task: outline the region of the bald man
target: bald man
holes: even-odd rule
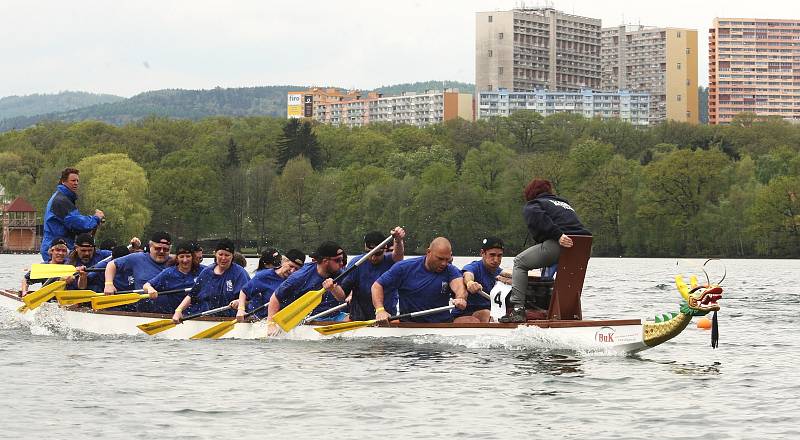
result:
[[[448,305],[452,295],[456,296],[452,304],[462,310],[466,307],[467,293],[460,270],[451,264],[452,252],[450,241],[443,237],[437,237],[430,244],[424,256],[404,260],[396,263],[372,285],[372,299],[376,312],[376,320],[386,322],[390,316],[384,309],[384,291],[397,290],[399,298],[399,314],[426,310]],[[453,318],[448,310],[438,313],[410,319],[408,321],[432,323],[451,322]]]

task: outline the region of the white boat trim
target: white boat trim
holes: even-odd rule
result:
[[[366,327],[325,337],[314,330],[315,326],[331,323],[312,323],[299,326],[287,334],[271,337],[279,339],[306,340],[321,340],[335,338],[396,338],[419,337],[448,338],[495,338],[499,340],[512,339],[520,335],[529,335],[535,333],[537,337],[563,342],[566,347],[621,353],[633,353],[651,348],[644,343],[642,322],[638,319],[623,320],[554,320],[530,321],[525,324],[505,324],[499,323],[477,324],[454,323],[442,324],[394,323],[386,327]],[[7,313],[16,314],[24,323],[57,326],[56,332],[80,332],[97,335],[120,336],[184,340],[218,323],[233,318],[207,317],[189,321],[153,336],[148,336],[135,327],[140,324],[170,317],[165,315],[110,311],[94,311],[86,308],[62,307],[55,303],[46,303],[35,310],[20,314],[17,310],[22,303],[14,292],[0,290],[0,309]],[[237,324],[223,339],[268,339],[265,323],[261,322]]]

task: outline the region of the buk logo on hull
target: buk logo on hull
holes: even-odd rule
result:
[[[614,343],[614,339],[615,329],[611,327],[601,327],[595,334],[595,340],[602,343]]]

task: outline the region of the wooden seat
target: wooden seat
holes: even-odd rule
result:
[[[571,248],[562,248],[559,258],[557,273],[548,310],[547,318],[551,320],[582,320],[582,312],[580,299],[586,271],[591,252],[592,236],[570,236],[574,244]]]

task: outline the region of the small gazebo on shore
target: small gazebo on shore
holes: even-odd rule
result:
[[[0,205],[0,217],[2,225],[2,243],[0,246],[3,252],[29,252],[38,250],[39,238],[37,235],[37,222],[36,211],[28,201],[21,197],[17,197],[7,205]]]

